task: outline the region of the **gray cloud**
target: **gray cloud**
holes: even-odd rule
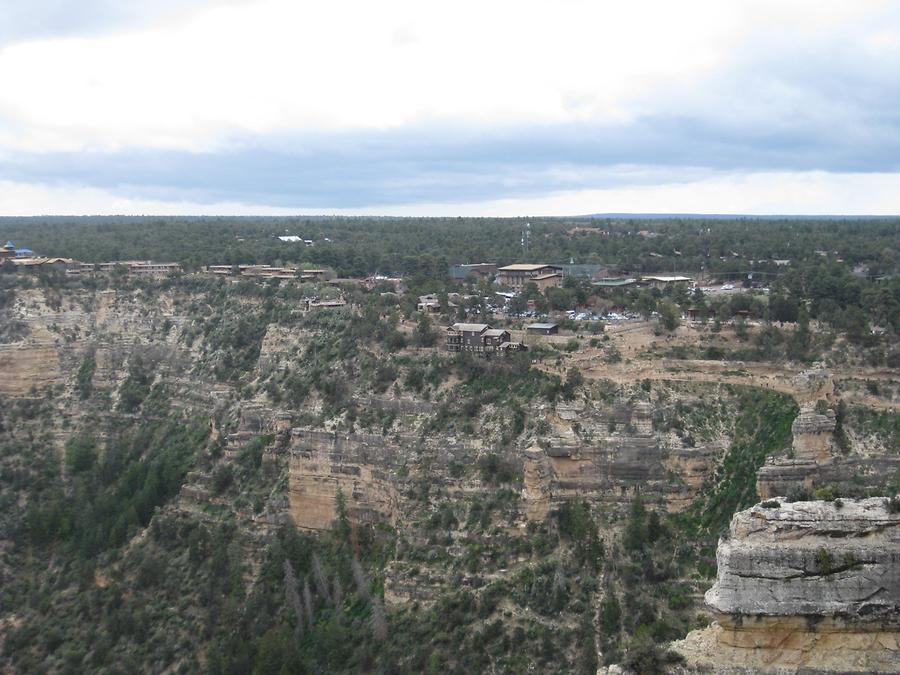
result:
[[[658,88],[637,104],[639,113],[632,122],[616,124],[574,124],[500,128],[482,128],[423,125],[388,131],[234,137],[229,150],[206,154],[174,151],[126,150],[114,153],[40,154],[13,153],[0,156],[0,175],[9,180],[54,185],[66,184],[96,187],[139,198],[201,202],[233,201],[274,206],[329,209],[426,202],[462,202],[539,196],[560,191],[690,181],[724,172],[803,171],[900,173],[900,50],[873,52],[860,47],[861,35],[874,28],[867,25],[819,39],[756,39],[737,50],[733,61],[700,80]],[[62,1],[37,0],[36,11],[13,13],[13,25],[49,17],[47,25],[31,25],[31,30],[78,30],[79,20],[96,29],[122,22],[137,22],[185,7],[180,0],[152,0],[142,11],[124,10],[113,0],[90,0],[91,12],[69,10]],[[193,6],[214,0],[190,0]]]
[[[0,161],[0,168],[7,179],[31,183],[88,185],[144,198],[208,202],[230,200],[276,206],[315,208],[347,208],[384,204],[471,201],[541,195],[558,191],[689,180],[724,171],[900,172],[900,125],[896,118],[879,114],[867,129],[843,128],[799,118],[794,124],[734,125],[722,120],[654,115],[621,126],[565,125],[486,131],[427,127],[381,132],[285,137],[246,137],[234,140],[236,149],[214,153],[133,150],[114,153],[18,154]]]

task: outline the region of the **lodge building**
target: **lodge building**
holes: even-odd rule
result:
[[[456,323],[447,328],[446,351],[451,352],[472,352],[481,354],[521,350],[527,348],[521,343],[512,341],[509,331],[498,329],[492,329],[488,324],[478,323]]]
[[[512,288],[519,291],[528,283],[535,283],[542,289],[551,286],[560,286],[562,282],[563,268],[558,266],[543,264],[512,264],[498,269],[496,280],[498,284]]]

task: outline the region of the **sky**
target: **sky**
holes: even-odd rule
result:
[[[291,214],[525,216],[603,213],[900,214],[900,3],[874,0],[722,0],[710,1],[494,0],[435,2],[428,0],[143,0],[134,4],[114,0],[0,0],[0,215],[96,214],[277,215]]]

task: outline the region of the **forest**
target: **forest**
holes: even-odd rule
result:
[[[157,281],[112,275],[17,274],[0,267],[0,344],[7,368],[41,378],[58,364],[57,379],[0,396],[0,666],[24,672],[102,673],[571,672],[595,674],[600,664],[621,664],[638,673],[667,673],[680,659],[667,645],[710,623],[700,600],[716,574],[715,544],[735,512],[757,503],[757,474],[769,458],[790,456],[799,403],[790,393],[752,384],[752,365],[786,370],[784,381],[819,366],[865,374],[899,364],[900,282],[896,275],[897,221],[531,220],[531,249],[522,251],[522,220],[228,219],[83,219],[3,219],[2,236],[43,253],[92,260],[146,258],[184,262],[187,272]],[[486,282],[451,282],[447,268],[457,262],[524,260],[600,262],[615,270],[717,271],[738,284],[771,270],[769,286],[724,296],[686,288],[600,289],[574,276],[543,292],[529,285],[521,299],[551,313],[587,305],[633,309],[652,343],[627,353],[627,338],[602,322],[559,319],[565,335],[500,359],[442,352],[441,327],[456,320],[491,320]],[[290,505],[303,476],[296,463],[312,451],[298,440],[313,432],[342,439],[346,456],[324,450],[328,470],[355,472],[354,444],[362,442],[370,483],[390,482],[397,517],[372,510],[359,517],[359,493],[338,491],[332,527],[313,532],[292,526]],[[890,377],[852,382],[846,377],[834,408],[835,452],[843,458],[894,457],[898,446],[897,385]],[[340,275],[403,274],[410,289],[397,295],[389,287],[227,279],[190,272],[209,262],[252,262],[328,264]],[[542,454],[595,471],[587,489],[571,474],[554,485],[559,495],[539,519],[528,519],[530,458]],[[897,490],[900,474],[871,472],[786,495],[790,499],[846,499]],[[735,384],[684,378],[679,364],[716,363]],[[335,311],[300,311],[301,299],[340,293],[348,303]],[[691,488],[676,458],[696,455],[707,472]],[[438,293],[441,308],[431,316],[416,310],[418,294]],[[627,370],[628,361],[663,361],[659,374]],[[683,329],[681,313],[691,307],[701,313],[701,324]],[[313,240],[312,246],[278,241],[285,231]],[[524,320],[513,313],[502,320],[520,331]],[[790,257],[787,267],[757,262]],[[859,406],[872,397],[882,408]]]
[[[773,260],[791,260],[793,265],[827,259],[867,267],[866,276],[873,278],[896,272],[899,219],[833,219],[815,220],[764,218],[731,219],[531,218],[503,219],[485,218],[169,217],[0,217],[0,236],[45,255],[70,257],[87,262],[138,259],[179,262],[190,268],[211,264],[303,262],[332,266],[340,276],[362,276],[375,273],[443,278],[451,264],[482,262],[598,263],[632,273],[700,272],[737,275],[756,269],[757,274],[780,272]],[[311,246],[276,239],[281,235],[295,235],[313,242]],[[528,224],[531,233],[523,251],[522,236]]]

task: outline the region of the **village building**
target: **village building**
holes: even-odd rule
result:
[[[681,276],[641,276],[641,283],[654,288],[664,288],[668,287],[688,284],[692,282],[691,277]]]
[[[69,258],[53,257],[54,258],[42,257],[17,257],[9,259],[9,264],[13,265],[16,269],[27,270],[48,270],[67,271],[76,268],[79,263]]]
[[[151,261],[131,263],[128,267],[128,273],[131,275],[146,278],[164,278],[182,271],[181,265],[177,263],[158,263]]]
[[[20,258],[34,257],[34,252],[30,249],[15,246],[12,241],[7,241],[6,244],[0,247],[0,264],[5,260]]]
[[[592,285],[601,288],[619,288],[632,286],[637,284],[637,279],[629,277],[608,277],[610,278],[605,278],[592,282]]]
[[[548,288],[557,287],[561,287],[563,279],[562,274],[554,273],[549,274],[544,274],[533,277],[530,279],[530,283],[534,283],[537,287],[539,291],[543,292]]]
[[[684,319],[693,322],[697,322],[716,318],[716,311],[714,307],[692,306],[684,310],[682,317]]]
[[[97,263],[85,263],[73,261],[66,269],[66,274],[74,276],[93,276],[97,274],[108,274],[116,271],[138,277],[160,279],[182,272],[182,266],[178,263],[160,263],[148,260],[140,261],[117,261]]]
[[[341,309],[347,307],[348,303],[342,298],[332,300],[313,299],[305,301],[305,310],[310,311],[319,309],[330,310]]]
[[[516,290],[521,290],[528,283],[535,281],[535,277],[542,277],[546,285],[561,285],[563,270],[560,266],[541,264],[512,264],[498,269],[496,279],[498,285],[510,287]],[[559,275],[559,283],[552,282],[548,278],[554,275]]]
[[[282,235],[277,237],[281,242],[288,243],[302,243],[308,246],[312,246],[314,242],[310,239],[305,239],[298,235]]]
[[[609,266],[601,264],[579,264],[571,263],[561,265],[563,277],[572,277],[586,279],[601,279],[611,276]]]
[[[277,267],[265,264],[243,264],[241,265],[211,265],[206,267],[207,273],[219,276],[238,276],[254,278],[269,279],[313,281],[324,281],[331,275],[328,269],[304,269],[292,266],[282,267]]]
[[[526,332],[530,334],[549,335],[556,335],[559,331],[559,326],[555,323],[534,323],[526,326]]]
[[[440,310],[440,300],[436,294],[419,295],[417,306],[417,311],[425,313],[438,313]]]
[[[526,349],[525,345],[518,342],[512,342],[510,332],[502,329],[492,329],[488,324],[478,323],[456,323],[447,328],[446,351],[451,352],[470,352],[482,354],[520,350]]]
[[[473,263],[467,264],[454,265],[450,269],[450,279],[457,282],[463,282],[470,279],[476,280],[483,279],[489,280],[493,279],[499,269],[497,263]]]
[[[388,286],[392,287],[394,292],[398,294],[403,294],[407,291],[407,286],[404,280],[400,277],[391,277],[379,275],[374,275],[364,279],[360,282],[363,288],[370,291],[379,286]]]

